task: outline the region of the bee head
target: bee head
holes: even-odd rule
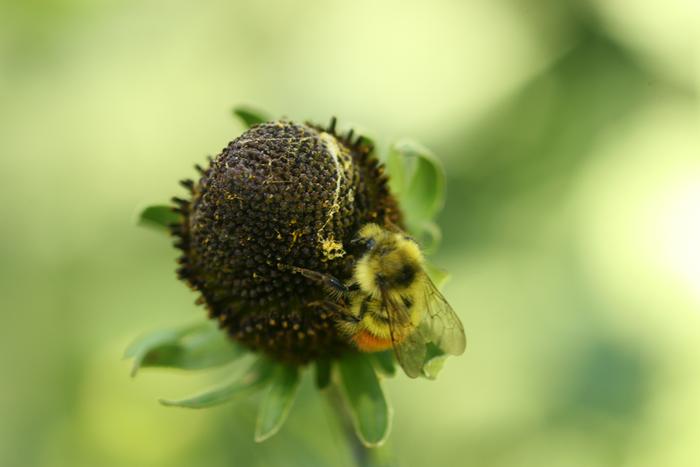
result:
[[[385,230],[380,227],[376,224],[370,223],[362,227],[350,242],[350,246],[360,255],[364,255],[372,252],[378,243],[381,242],[385,234]]]

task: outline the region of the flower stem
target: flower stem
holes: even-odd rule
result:
[[[351,416],[341,394],[340,390],[336,384],[331,384],[323,391],[326,395],[327,401],[336,415],[345,440],[351,452],[356,465],[359,467],[391,467],[393,463],[387,453],[383,448],[369,448],[362,444],[355,431]]]

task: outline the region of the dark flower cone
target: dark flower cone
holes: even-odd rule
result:
[[[352,133],[340,137],[335,132],[335,121],[327,128],[280,121],[255,126],[233,141],[204,169],[198,167],[201,175],[200,181],[185,180],[181,183],[192,193],[190,199],[174,198],[177,211],[182,214],[182,223],[173,225],[171,231],[177,237],[176,246],[182,251],[178,276],[202,294],[200,300],[231,337],[254,350],[261,350],[279,360],[292,363],[304,363],[322,356],[335,356],[351,348],[335,328],[333,316],[317,303],[327,298],[321,286],[291,270],[293,266],[331,274],[342,280],[350,279],[354,257],[348,243],[364,223],[373,222],[383,225],[401,224],[401,216],[396,202],[389,192],[383,167],[372,154],[372,147],[362,138],[353,139]]]

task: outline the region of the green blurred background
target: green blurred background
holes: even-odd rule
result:
[[[160,407],[156,399],[189,395],[232,369],[193,374],[151,370],[131,381],[121,352],[141,331],[197,319],[205,313],[193,304],[194,295],[174,278],[174,250],[160,233],[134,227],[137,208],[182,193],[176,183],[243,130],[229,113],[233,104],[248,103],[291,118],[326,122],[330,116],[371,129],[383,143],[407,135],[432,148],[444,161],[448,175],[448,203],[440,219],[445,241],[434,261],[454,275],[444,291],[465,323],[470,345],[463,358],[451,359],[438,381],[408,381],[403,375],[385,383],[396,412],[390,446],[401,466],[697,466],[700,434],[700,131],[698,113],[700,4],[687,0],[613,0],[325,1],[3,0],[0,4],[0,296],[0,365],[0,466],[351,466],[351,455],[330,422],[331,415],[307,379],[286,426],[275,439],[258,446],[252,442],[256,400],[246,400],[204,412]]]

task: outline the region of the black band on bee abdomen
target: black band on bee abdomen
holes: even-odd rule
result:
[[[369,311],[369,303],[371,300],[371,296],[366,296],[363,300],[360,307],[359,318],[362,319]]]

